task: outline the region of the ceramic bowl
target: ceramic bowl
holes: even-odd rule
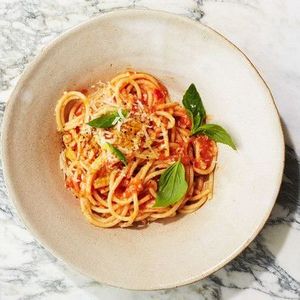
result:
[[[5,114],[3,133],[3,156],[6,181],[10,197],[27,227],[48,250],[81,272],[103,283],[124,288],[148,290],[174,287],[196,281],[219,269],[241,252],[259,232],[267,219],[274,204],[281,182],[284,160],[284,144],[280,122],[270,91],[256,69],[242,52],[222,36],[208,27],[182,17],[161,12],[140,10],[124,10],[106,14],[82,24],[64,34],[44,49],[25,71],[11,96]],[[78,201],[64,187],[63,175],[59,168],[60,138],[56,131],[54,111],[57,100],[65,90],[80,88],[100,80],[107,80],[128,67],[151,73],[162,80],[169,90],[172,98],[181,101],[183,93],[190,83],[195,83],[202,96],[207,111],[214,122],[227,128],[236,142],[238,150],[234,151],[220,143],[213,198],[195,213],[163,222],[155,222],[142,229],[100,229],[89,224],[82,215]]]

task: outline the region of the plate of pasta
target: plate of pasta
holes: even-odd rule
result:
[[[151,221],[173,217],[178,213],[186,214],[194,212],[213,196],[213,180],[217,157],[217,141],[226,144],[236,150],[235,144],[225,129],[216,124],[206,124],[207,115],[200,96],[194,84],[190,85],[183,96],[183,107],[178,101],[171,101],[166,87],[152,75],[132,70],[117,75],[106,83],[100,82],[82,90],[65,92],[58,101],[55,111],[58,132],[62,133],[63,149],[60,156],[60,164],[63,171],[66,185],[80,201],[82,213],[93,225],[105,228],[117,226],[124,227],[135,225],[145,225]]]
[[[253,65],[243,53],[225,38],[210,28],[185,18],[162,12],[138,10],[125,10],[105,14],[71,29],[46,47],[25,71],[12,94],[5,114],[3,130],[3,158],[6,182],[10,197],[25,224],[45,247],[79,271],[103,283],[130,289],[149,290],[174,287],[196,281],[219,269],[241,252],[256,236],[268,218],[279,191],[283,170],[284,144],[280,122],[271,92]]]

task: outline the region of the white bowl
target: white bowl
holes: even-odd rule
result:
[[[46,248],[81,272],[101,282],[125,288],[149,290],[173,287],[193,282],[210,274],[226,264],[244,249],[258,233],[267,219],[274,204],[281,182],[284,160],[284,143],[279,119],[270,91],[254,67],[244,54],[226,39],[208,27],[181,17],[161,12],[138,10],[123,10],[101,16],[74,28],[57,39],[43,51],[25,71],[11,97],[6,110],[3,132],[3,152],[6,181],[10,196],[26,225]],[[164,223],[156,222],[143,229],[101,229],[88,224],[81,214],[78,201],[65,188],[58,161],[61,145],[54,118],[54,106],[63,91],[81,87],[99,80],[107,80],[128,67],[151,73],[163,81],[173,97],[181,101],[183,92],[191,82],[195,83],[202,96],[207,111],[213,118],[213,122],[223,125],[231,133],[238,147],[237,152],[220,144],[213,199],[196,212]]]

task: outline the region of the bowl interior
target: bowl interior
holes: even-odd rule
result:
[[[274,203],[281,180],[283,161],[283,142],[280,124],[269,90],[254,68],[240,51],[218,34],[206,27],[180,17],[163,13],[133,10],[110,13],[79,26],[61,37],[44,50],[22,77],[10,100],[6,113],[3,133],[5,173],[10,195],[26,224],[51,251],[71,264],[79,270],[101,282],[132,289],[155,289],[177,286],[199,279],[214,271],[236,255],[252,240],[264,223]],[[58,158],[61,147],[60,137],[56,132],[54,108],[63,91],[82,87],[100,80],[107,80],[129,67],[148,72],[159,78],[166,85],[174,99],[181,101],[183,93],[190,83],[194,82],[200,92],[207,111],[212,117],[212,122],[222,125],[229,131],[236,142],[238,152],[220,144],[213,199],[195,213],[166,222],[156,222],[143,229],[100,229],[88,224],[81,214],[78,201],[65,189],[62,174],[59,168]]]

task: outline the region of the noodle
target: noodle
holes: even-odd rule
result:
[[[187,214],[193,212],[202,206],[213,194],[213,177],[218,149],[216,143],[205,135],[197,136],[190,136],[191,126],[191,120],[185,109],[178,102],[170,102],[168,91],[157,79],[150,75],[140,72],[128,71],[117,76],[107,83],[99,83],[86,90],[65,92],[59,100],[55,109],[57,128],[62,135],[63,150],[60,156],[60,166],[64,174],[66,187],[79,199],[82,213],[93,225],[105,228],[117,226],[126,227],[140,223],[145,224],[151,221],[172,217],[179,213]],[[186,179],[188,186],[185,196],[175,204],[164,207],[154,207],[158,191],[159,178],[164,171],[175,162],[180,160],[184,166]],[[117,110],[120,116],[110,128],[94,128],[86,123],[104,114]],[[105,143],[110,143],[119,149],[127,160],[127,166],[105,147]]]

